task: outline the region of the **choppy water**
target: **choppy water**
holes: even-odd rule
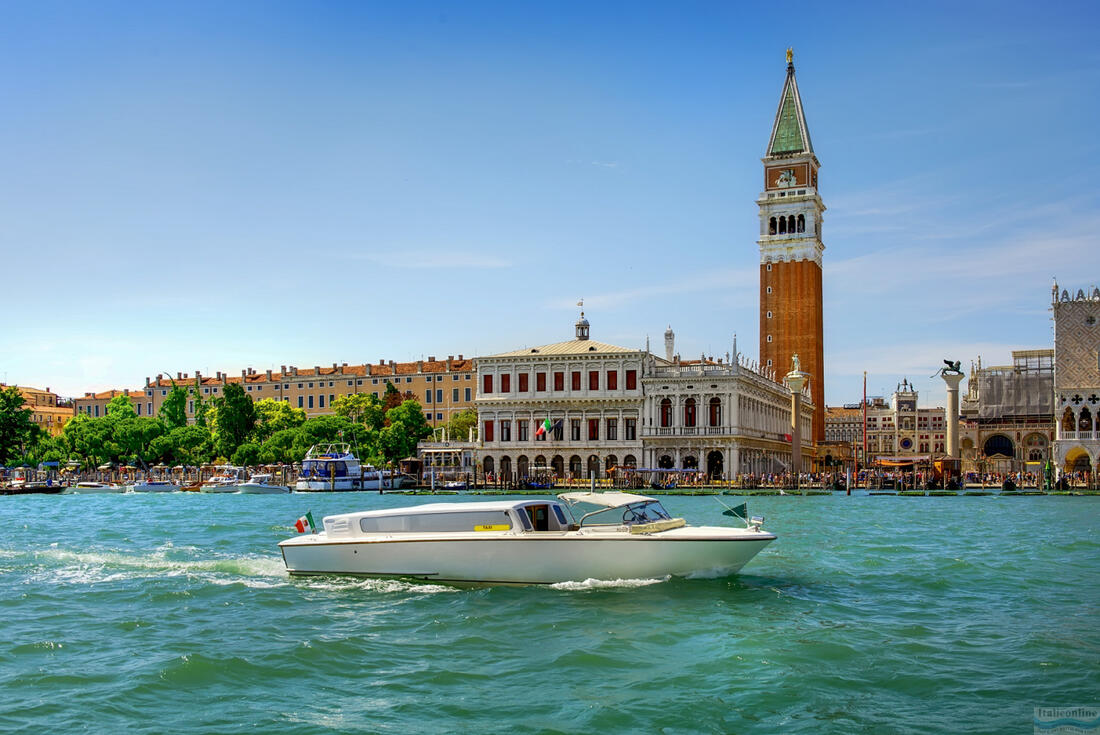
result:
[[[362,494],[267,496],[172,495],[0,497],[0,693],[0,732],[261,733],[561,732],[566,733],[1030,733],[1033,707],[1100,704],[1100,498],[905,498],[883,497],[751,498],[748,503],[780,537],[736,578],[717,580],[643,580],[534,587],[465,588],[336,578],[289,579],[276,546],[306,508],[314,515],[434,500]],[[664,505],[695,523],[721,523],[720,506],[711,498],[671,498]]]

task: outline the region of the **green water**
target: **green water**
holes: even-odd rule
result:
[[[365,494],[265,496],[179,494],[108,496],[25,496],[0,498],[4,535],[0,543],[0,733],[106,732],[149,733],[542,733],[1031,733],[1033,707],[1100,704],[1100,498],[922,498],[870,497],[750,498],[749,505],[779,537],[736,578],[464,589],[393,581],[286,577],[276,545],[302,512],[331,513],[436,500]],[[667,497],[666,508],[696,524],[724,522],[713,497]]]

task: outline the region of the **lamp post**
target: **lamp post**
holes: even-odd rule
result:
[[[795,477],[795,489],[799,490],[801,466],[801,395],[809,374],[802,371],[798,355],[794,354],[792,358],[792,369],[785,377],[784,381],[791,393],[791,436],[792,458],[791,467]]]

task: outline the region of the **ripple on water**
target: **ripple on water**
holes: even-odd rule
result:
[[[0,724],[13,731],[229,732],[640,732],[697,733],[1010,732],[1029,728],[1032,706],[1095,702],[1090,675],[1100,669],[1100,594],[1090,582],[1098,571],[1097,499],[971,503],[926,497],[920,506],[890,498],[750,498],[753,513],[765,514],[780,537],[738,576],[730,579],[585,581],[547,587],[465,588],[405,581],[287,576],[276,545],[307,505],[299,495],[264,499],[163,497],[147,499],[99,498],[80,503],[79,515],[61,497],[31,505],[16,497],[0,499],[26,525],[10,529],[0,553],[0,690]],[[408,497],[332,494],[308,498],[315,516],[360,507],[408,504]],[[668,498],[669,509],[695,523],[722,522],[710,498]],[[1049,543],[1035,543],[1036,518],[1056,533]],[[214,507],[217,522],[194,522]]]

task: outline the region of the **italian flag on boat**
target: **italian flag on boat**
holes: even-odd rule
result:
[[[307,511],[305,515],[297,519],[294,525],[299,533],[303,533],[308,529],[312,533],[315,529],[315,524],[311,512]]]

